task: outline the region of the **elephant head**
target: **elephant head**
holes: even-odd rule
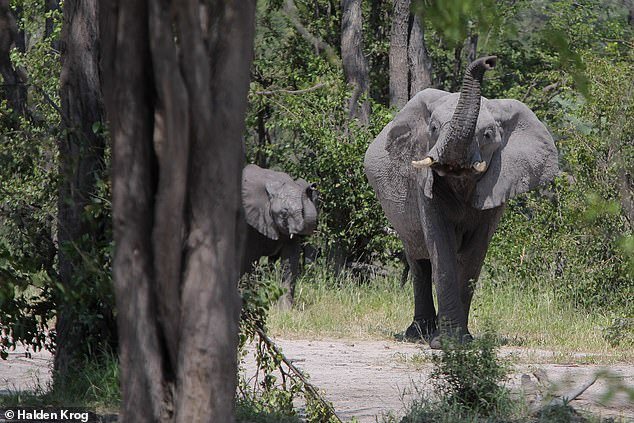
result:
[[[263,235],[271,239],[276,240],[282,236],[309,235],[316,229],[318,215],[316,206],[317,192],[314,184],[309,183],[302,179],[293,180],[288,174],[259,167],[251,164],[246,166],[243,171],[242,190],[243,206],[247,223]]]
[[[432,198],[434,177],[447,177],[451,179],[470,179],[478,181],[466,200],[472,207],[482,210],[500,206],[515,195],[529,190],[540,184],[551,180],[558,173],[557,154],[551,135],[528,107],[518,100],[489,100],[480,96],[480,87],[485,71],[495,66],[496,56],[490,56],[473,61],[467,68],[460,93],[451,93],[434,89],[425,89],[412,98],[375,140],[366,153],[366,173],[381,199],[397,203],[405,201],[407,191],[413,188],[408,180],[418,179],[426,196]],[[389,176],[383,170],[392,168]],[[421,170],[417,176],[415,169]]]

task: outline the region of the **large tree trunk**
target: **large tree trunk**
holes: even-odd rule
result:
[[[418,17],[410,13],[410,0],[393,0],[393,13],[390,39],[389,68],[390,106],[400,109],[418,92],[432,85],[432,62],[425,45],[423,24]]]
[[[240,188],[244,152],[242,142],[253,38],[255,2],[251,0],[213,1],[202,5],[195,1],[177,5],[167,0],[149,3],[111,0],[102,21],[104,82],[107,108],[113,141],[114,280],[118,311],[122,399],[121,420],[125,422],[232,422],[236,383],[238,328],[240,304],[237,288],[242,247],[241,240],[242,226]]]
[[[432,86],[432,62],[425,45],[424,38],[424,31],[422,23],[417,15],[410,18],[411,26],[409,34],[408,53],[408,59],[410,80],[409,91],[409,98],[412,98],[415,94],[424,89]]]
[[[105,139],[93,130],[93,125],[103,122],[103,109],[100,85],[98,46],[98,3],[78,0],[66,0],[64,4],[64,21],[62,37],[62,68],[60,86],[62,116],[65,127],[64,136],[59,142],[59,168],[60,178],[58,208],[58,238],[59,278],[65,292],[73,292],[78,283],[92,283],[80,278],[81,270],[85,267],[80,250],[85,242],[96,243],[101,235],[99,225],[91,225],[84,216],[85,208],[91,201],[91,196],[95,194],[98,177],[103,174]],[[76,314],[74,300],[62,294],[58,301],[56,333],[55,369],[62,375],[71,368],[74,361],[89,353],[86,347],[87,331],[95,331],[95,327],[88,327],[80,322]],[[113,345],[108,341],[116,338],[116,334],[106,332],[95,336],[103,339],[106,344]],[[109,310],[95,310],[95,314],[105,312],[106,316],[110,315]],[[103,331],[113,326],[106,324]]]
[[[347,83],[352,86],[353,90],[349,103],[349,110],[350,116],[358,118],[361,123],[365,125],[369,122],[370,109],[368,101],[361,101],[361,97],[368,94],[369,88],[369,70],[367,61],[363,53],[361,0],[342,0],[342,21],[341,52],[344,72]]]
[[[408,32],[410,12],[410,0],[393,0],[393,12],[390,39],[389,62],[389,90],[390,106],[400,109],[406,104],[409,98],[408,57]]]

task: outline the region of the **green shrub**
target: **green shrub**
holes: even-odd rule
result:
[[[450,339],[443,340],[442,353],[432,356],[432,362],[434,366],[431,376],[432,384],[441,400],[449,404],[453,404],[485,416],[496,415],[500,414],[506,410],[509,399],[509,391],[502,384],[507,378],[509,370],[508,363],[503,362],[497,355],[497,339],[492,333],[488,332],[481,337],[469,343],[459,344]]]
[[[522,412],[520,403],[512,399],[509,390],[502,384],[506,381],[510,365],[497,356],[497,337],[488,331],[482,337],[467,344],[459,344],[447,339],[442,343],[442,351],[432,356],[433,369],[430,378],[433,393],[419,391],[418,396],[409,406],[407,414],[401,419],[400,423],[434,423],[515,421],[516,417]]]

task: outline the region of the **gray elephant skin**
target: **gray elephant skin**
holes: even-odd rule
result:
[[[309,183],[302,179],[293,180],[287,173],[262,168],[256,165],[251,164],[244,167],[242,181],[242,200],[247,226],[246,246],[241,269],[241,275],[250,272],[257,261],[263,256],[278,258],[282,259],[283,275],[282,287],[286,290],[280,301],[282,307],[290,307],[293,303],[295,284],[300,268],[301,235],[311,235],[317,227],[318,215],[316,204],[317,192],[314,184]]]
[[[460,93],[450,93],[435,89],[426,89],[415,95],[380,133],[367,149],[364,162],[366,174],[377,195],[383,210],[402,241],[412,275],[414,287],[414,318],[404,335],[409,338],[424,338],[432,348],[440,348],[441,338],[447,336],[463,342],[472,338],[468,330],[469,311],[475,284],[479,276],[489,243],[509,198],[552,180],[558,172],[558,156],[552,136],[529,108],[520,101],[508,99],[491,100],[481,97],[480,87],[485,71],[496,66],[496,56],[489,56],[475,60],[467,68]],[[432,296],[432,280],[436,289],[438,308],[436,312]]]

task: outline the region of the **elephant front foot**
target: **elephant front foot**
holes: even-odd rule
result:
[[[405,331],[403,335],[403,340],[410,342],[429,342],[433,335],[437,331],[436,323],[435,319],[433,320],[414,320],[410,325]]]
[[[472,335],[466,330],[453,330],[455,331],[444,332],[440,332],[435,334],[429,343],[431,349],[442,349],[443,343],[449,343],[450,346],[452,342],[453,343],[464,344],[471,342],[473,339]]]

